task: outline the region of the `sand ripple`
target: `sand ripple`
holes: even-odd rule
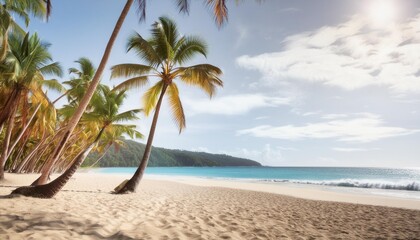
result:
[[[65,189],[53,199],[46,200],[23,197],[0,199],[0,239],[420,239],[420,211],[404,209],[307,200],[266,193],[210,187],[200,187],[171,182],[148,180],[144,181],[138,193],[126,195],[113,195],[108,193],[122,178],[78,174]],[[0,190],[1,196],[9,193],[13,188],[2,186]],[[22,177],[9,175],[11,182]]]

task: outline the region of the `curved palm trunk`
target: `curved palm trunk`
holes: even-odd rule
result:
[[[3,150],[0,156],[0,180],[4,179],[5,164],[8,156],[8,151],[10,143],[12,132],[14,125],[15,116],[17,109],[17,104],[14,104],[11,110],[10,115],[8,119],[5,137],[4,136],[3,143]]]
[[[28,122],[25,125],[19,134],[16,138],[14,142],[11,146],[8,151],[8,154],[6,158],[7,159],[9,158],[13,150],[16,146],[26,131],[33,120],[36,114],[40,108],[41,106],[41,104],[38,104],[38,105]]]
[[[27,155],[12,171],[14,173],[21,173],[23,169],[38,150],[44,143],[47,138],[44,137],[45,133],[44,134],[42,138],[35,146],[32,151],[28,154]]]
[[[122,194],[131,192],[135,192],[136,189],[143,176],[149,160],[152,147],[152,144],[159,114],[162,101],[165,93],[168,86],[166,83],[163,88],[158,101],[156,107],[152,123],[147,142],[141,162],[135,173],[131,179],[127,181],[125,181],[115,188],[115,194]]]
[[[67,91],[64,93],[52,102],[52,106],[53,105],[56,103],[70,92],[68,91]]]
[[[54,180],[49,183],[44,185],[32,186],[28,186],[20,187],[14,190],[13,190],[11,194],[17,194],[31,197],[42,198],[52,198],[60,191],[73,175],[99,140],[102,134],[106,127],[103,127],[99,133],[94,141],[83,151],[76,156],[74,160],[72,165],[61,175]]]
[[[100,63],[96,72],[86,92],[74,114],[68,123],[66,131],[63,136],[59,143],[53,152],[51,157],[48,161],[40,177],[31,185],[40,185],[46,183],[55,163],[56,163],[70,136],[80,119],[87,107],[99,83],[107,62],[109,58],[113,45],[124,21],[134,0],[127,0],[125,5],[115,26],[107,45]]]
[[[0,113],[0,127],[3,127],[4,123],[8,120],[8,118],[11,114],[11,112],[16,104],[17,100],[18,99],[20,94],[20,90],[16,89],[13,89],[11,93],[7,99],[3,109]]]
[[[103,153],[94,163],[89,166],[89,168],[91,168],[95,166],[105,155],[108,151],[112,145],[113,144],[109,144],[106,148]]]

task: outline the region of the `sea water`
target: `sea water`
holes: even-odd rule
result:
[[[150,167],[146,169],[146,175],[163,176],[183,176],[204,178],[232,180],[251,181],[281,183],[306,184],[318,185],[334,187],[338,189],[350,188],[369,189],[373,191],[377,194],[390,195],[413,198],[420,198],[420,168],[402,169],[380,168],[359,168],[337,167]],[[101,173],[118,174],[124,173],[129,174],[133,174],[137,168],[100,168],[92,171]]]

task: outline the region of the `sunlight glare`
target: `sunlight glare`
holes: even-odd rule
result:
[[[371,24],[375,27],[386,27],[386,26],[395,22],[397,15],[396,7],[395,2],[394,0],[372,0],[368,8],[368,12],[370,20],[372,21]]]

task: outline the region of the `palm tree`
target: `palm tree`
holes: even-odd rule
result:
[[[14,190],[11,194],[19,194],[27,196],[42,198],[50,198],[56,195],[68,181],[82,163],[86,157],[99,142],[103,134],[109,134],[113,135],[120,134],[126,134],[133,138],[143,138],[142,134],[135,130],[136,126],[121,124],[121,122],[137,120],[139,118],[135,115],[140,112],[140,109],[131,110],[119,113],[119,109],[120,109],[126,96],[125,91],[112,91],[108,86],[101,86],[101,97],[96,99],[92,103],[94,110],[91,112],[84,114],[81,122],[92,126],[96,126],[96,136],[94,140],[76,156],[71,165],[65,172],[56,179],[47,184],[27,187],[21,187]]]
[[[113,46],[117,36],[128,13],[134,0],[127,0],[127,1],[119,17],[105,49],[104,53],[97,70],[84,96],[74,114],[66,126],[66,130],[60,140],[53,152],[51,158],[52,165],[54,165],[57,161],[73,131],[77,125],[88,105],[98,85],[110,55]],[[209,7],[213,8],[216,23],[220,26],[227,20],[227,15],[226,0],[204,0]],[[146,0],[136,0],[138,8],[139,18],[140,21],[144,20],[146,16]],[[190,0],[177,0],[177,5],[180,12],[188,13]],[[34,184],[44,184],[47,182],[48,178],[43,177],[37,180]]]
[[[69,121],[74,114],[78,106],[86,91],[86,89],[89,85],[96,72],[96,68],[93,64],[88,58],[83,57],[74,62],[79,64],[78,68],[74,67],[69,69],[69,73],[76,76],[68,81],[62,83],[69,86],[69,88],[61,97],[67,96],[68,104],[64,105],[59,111],[61,118],[63,124]],[[50,158],[46,160],[46,161],[41,170],[41,176],[32,183],[32,185],[37,185],[47,181],[54,167],[58,163],[54,159]],[[101,91],[95,91],[91,101],[93,101],[99,97]],[[91,111],[92,105],[91,103],[87,108],[86,111]],[[104,85],[100,84],[98,88],[101,89]]]
[[[159,81],[145,93],[143,97],[145,114],[149,115],[153,109],[155,110],[152,123],[143,157],[137,170],[132,178],[127,182],[116,189],[116,193],[121,193],[134,192],[138,184],[142,177],[150,156],[152,145],[154,135],[161,105],[164,95],[168,93],[168,98],[172,111],[173,116],[180,133],[186,127],[184,111],[179,96],[179,92],[175,80],[179,80],[187,84],[199,87],[203,90],[211,97],[214,93],[217,86],[222,86],[223,82],[218,78],[222,73],[220,69],[210,64],[201,64],[185,67],[180,66],[198,54],[206,56],[207,49],[205,43],[197,37],[191,36],[180,36],[175,23],[171,20],[165,17],[160,17],[158,21],[152,25],[151,33],[152,35],[149,40],[145,40],[140,34],[136,33],[129,38],[127,46],[129,51],[133,50],[142,59],[146,62],[146,65],[138,64],[121,64],[112,67],[112,78],[121,77],[131,77],[116,87],[118,89],[127,89],[143,86],[148,83],[149,78],[154,78]]]
[[[50,9],[50,4],[51,4],[49,0],[0,0],[0,62],[3,62],[6,57],[7,53],[9,49],[9,35],[13,33],[22,36],[26,34],[24,30],[17,23],[12,16],[16,15],[23,19],[27,27],[30,21],[29,15],[32,14],[33,16],[42,18],[44,17],[48,17]],[[4,124],[9,118],[8,114],[11,110],[12,105],[8,104],[10,97],[6,101],[5,107],[7,107],[0,112],[0,130],[2,129]]]
[[[62,73],[60,65],[56,62],[51,63],[52,58],[48,51],[49,44],[43,42],[38,38],[37,34],[31,35],[27,34],[24,38],[18,35],[12,35],[10,39],[10,50],[4,61],[0,70],[1,80],[2,87],[6,88],[9,94],[8,98],[4,106],[2,111],[7,117],[7,126],[5,138],[3,140],[3,147],[0,159],[0,179],[4,179],[4,169],[5,163],[9,154],[9,146],[14,123],[15,116],[20,102],[27,103],[30,95],[42,97],[48,99],[43,91],[42,86],[47,82],[49,87],[58,87],[57,82],[53,80],[52,82],[45,79],[43,75],[50,74],[61,76]],[[22,115],[27,114],[26,109],[22,109]]]
[[[0,0],[0,19],[2,19],[0,26],[0,36],[2,40],[0,46],[1,44],[0,53],[0,60],[3,60],[5,58],[8,48],[8,36],[9,32],[13,32],[18,34],[25,35],[24,31],[14,19],[13,16],[16,15],[25,21],[26,28],[29,24],[30,20],[29,16],[31,13],[34,17],[43,18],[47,18],[49,14],[51,4],[49,0],[48,1],[42,0]]]
[[[78,105],[80,101],[83,97],[85,93],[87,88],[95,75],[96,69],[92,62],[87,58],[83,57],[74,62],[79,64],[79,68],[69,68],[69,74],[76,75],[70,80],[62,83],[69,86],[69,90],[66,92],[67,98],[69,105]]]

